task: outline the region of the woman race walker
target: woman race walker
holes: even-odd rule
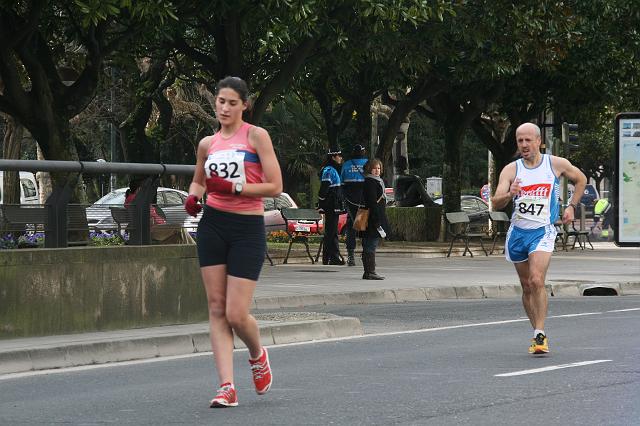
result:
[[[214,135],[203,138],[198,145],[196,168],[184,209],[194,217],[203,208],[198,202],[206,191],[207,195],[203,216],[198,225],[197,246],[201,273],[207,296],[211,343],[220,386],[210,404],[211,408],[237,406],[238,402],[233,375],[233,332],[246,344],[256,392],[261,395],[268,391],[272,383],[272,377],[267,349],[262,347],[257,322],[248,311],[264,260],[266,248],[262,196],[276,197],[282,190],[281,171],[267,130],[243,122],[242,114],[248,107],[248,87],[242,79],[235,77],[226,77],[218,83],[216,90],[215,108],[221,129]]]

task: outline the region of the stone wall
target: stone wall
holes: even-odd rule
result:
[[[34,249],[8,250],[0,252],[0,338],[10,338],[132,328],[159,325],[208,321],[206,299],[200,275],[195,245],[166,245],[162,246],[87,247],[58,249]]]

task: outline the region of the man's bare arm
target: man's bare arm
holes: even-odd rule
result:
[[[502,169],[500,174],[499,181],[495,194],[491,199],[491,202],[493,210],[499,210],[505,207],[509,202],[520,190],[519,182],[515,182],[515,163],[511,163]]]

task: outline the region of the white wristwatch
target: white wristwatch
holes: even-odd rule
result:
[[[235,195],[239,195],[243,190],[243,184],[240,182],[236,182],[234,188]]]

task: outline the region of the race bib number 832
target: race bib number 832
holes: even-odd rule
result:
[[[246,178],[244,166],[244,159],[245,153],[232,150],[225,150],[213,153],[209,155],[204,166],[207,177],[210,178],[213,173],[225,179],[237,183],[246,183]]]

